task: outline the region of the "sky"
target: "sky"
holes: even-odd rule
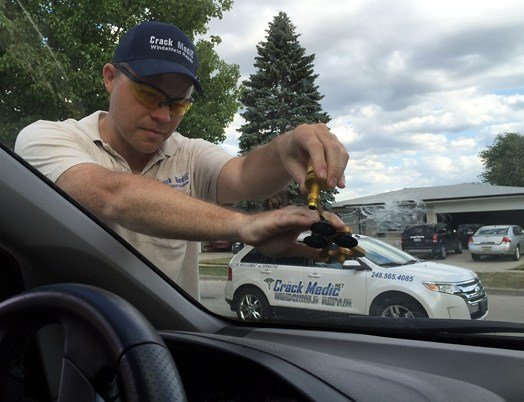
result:
[[[215,49],[224,61],[239,65],[243,81],[255,72],[256,45],[266,40],[268,25],[280,11],[287,13],[307,54],[315,54],[314,66],[323,109],[332,117],[328,126],[349,151],[350,159],[346,172],[346,188],[339,190],[336,202],[406,188],[480,182],[483,166],[478,154],[492,144],[497,134],[508,132],[524,133],[524,1],[434,1],[286,0],[236,0],[231,11],[225,12],[222,20],[212,20],[209,25],[209,34],[221,36],[223,42]],[[238,113],[226,131],[227,139],[222,145],[232,156],[238,153],[238,129],[244,122]]]

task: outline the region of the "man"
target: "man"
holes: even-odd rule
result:
[[[133,245],[195,298],[199,298],[197,241],[220,239],[238,240],[251,245],[270,255],[298,255],[316,256],[317,251],[296,242],[298,235],[319,219],[318,214],[303,207],[291,207],[255,214],[247,214],[220,207],[242,200],[267,198],[283,188],[293,179],[300,183],[304,182],[307,162],[311,158],[317,175],[326,180],[330,187],[344,187],[344,171],[348,158],[346,150],[324,124],[302,125],[241,157],[231,157],[218,146],[199,139],[187,139],[175,131],[190,106],[193,89],[203,93],[196,75],[198,63],[195,47],[184,33],[175,26],[157,22],[145,22],[133,28],[122,37],[115,53],[113,63],[103,66],[103,81],[110,98],[108,112],[98,111],[78,121],[71,119],[61,122],[39,121],[23,129],[17,139],[15,151],[31,163]],[[337,228],[343,228],[344,222],[329,213],[329,218]]]

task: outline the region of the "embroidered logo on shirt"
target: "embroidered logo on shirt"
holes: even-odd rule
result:
[[[180,177],[174,176],[175,177],[170,177],[164,180],[163,179],[163,183],[168,185],[171,187],[175,188],[179,188],[187,186],[189,183],[189,174],[187,171],[185,174]]]

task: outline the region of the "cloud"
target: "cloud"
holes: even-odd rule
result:
[[[521,39],[524,3],[513,1],[443,1],[435,2],[401,1],[396,2],[332,0],[321,7],[317,1],[244,0],[234,4],[232,11],[225,14],[223,21],[212,21],[209,32],[224,38],[217,51],[227,62],[239,64],[243,77],[247,78],[254,70],[257,43],[264,41],[268,24],[279,11],[285,11],[295,26],[301,44],[308,54],[315,54],[315,71],[324,109],[332,118],[329,126],[347,148],[351,158],[346,172],[348,187],[337,196],[338,200],[410,187],[453,184],[476,181],[483,168],[478,153],[491,144],[497,134],[505,132],[524,132],[524,43]],[[237,117],[227,131],[228,138],[224,146],[233,153],[238,140],[237,129],[243,122]]]

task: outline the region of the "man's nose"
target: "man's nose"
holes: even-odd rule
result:
[[[153,119],[159,121],[163,123],[168,123],[170,122],[172,118],[170,112],[170,107],[167,105],[162,105],[153,110],[152,110],[150,114]]]

